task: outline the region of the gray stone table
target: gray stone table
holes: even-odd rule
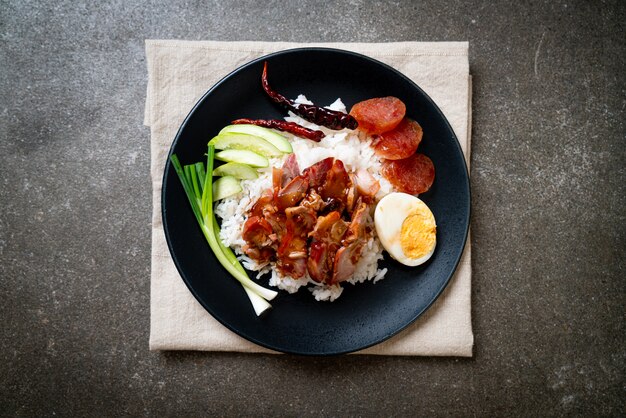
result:
[[[0,0],[0,416],[212,416],[355,416],[625,416],[626,393],[625,294],[626,175],[626,4],[622,1],[454,1],[388,2],[355,0],[331,5],[323,1],[92,2]],[[350,356],[327,358],[185,352],[148,352],[149,318],[150,226],[149,131],[142,124],[146,85],[144,40],[148,38],[289,41],[470,41],[470,69],[474,77],[472,178],[473,316],[476,344],[472,359]]]

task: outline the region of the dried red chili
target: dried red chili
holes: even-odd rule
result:
[[[300,137],[312,140],[312,141],[319,142],[325,135],[322,131],[309,129],[295,123],[281,120],[268,120],[238,119],[230,123],[232,124],[251,124],[271,129],[276,129],[281,131],[288,132]]]
[[[288,99],[272,89],[269,84],[267,78],[267,63],[265,61],[262,76],[262,85],[264,90],[272,100],[297,114],[308,121],[334,130],[338,130],[346,128],[351,129],[356,129],[358,125],[357,120],[350,115],[342,112],[327,109],[313,105],[295,103],[294,101]]]

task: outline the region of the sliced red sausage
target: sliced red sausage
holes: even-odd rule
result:
[[[354,105],[350,111],[350,115],[354,117],[358,122],[360,129],[369,134],[380,134],[392,130],[401,122],[405,115],[406,111],[406,106],[401,100],[395,97],[389,96],[390,97],[374,98],[360,102]]]
[[[379,156],[386,159],[395,160],[407,158],[415,153],[422,139],[423,133],[421,126],[415,121],[405,117],[396,128],[390,131],[383,133],[376,137],[372,143],[375,153]]]
[[[433,163],[430,158],[423,154],[417,153],[407,158],[399,160],[386,160],[383,164],[382,174],[388,179],[395,188],[402,192],[414,195],[420,194],[428,191],[434,182],[435,170]]]

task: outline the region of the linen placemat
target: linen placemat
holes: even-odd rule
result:
[[[202,41],[146,40],[148,81],[144,123],[151,129],[151,172],[153,196],[150,319],[150,339],[149,346],[151,350],[194,350],[274,353],[272,351],[243,339],[220,324],[196,301],[183,282],[174,265],[165,240],[161,216],[161,182],[168,152],[176,133],[184,119],[200,97],[219,80],[241,65],[261,56],[280,50],[309,46],[338,48],[366,55],[392,66],[410,78],[424,90],[442,110],[456,133],[469,165],[471,122],[471,81],[469,70],[467,42],[336,43],[232,42]],[[471,321],[471,254],[469,238],[464,253],[456,272],[444,292],[424,315],[406,329],[385,342],[358,352],[362,354],[443,356],[471,356],[474,342]]]

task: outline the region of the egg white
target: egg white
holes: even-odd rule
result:
[[[423,256],[418,258],[410,258],[403,251],[401,243],[401,232],[403,224],[408,215],[420,206],[430,212],[430,210],[425,203],[415,196],[404,193],[390,193],[381,199],[377,205],[374,215],[374,221],[377,234],[383,246],[390,256],[401,263],[408,266],[415,266],[425,263],[432,255],[436,247],[436,241],[431,251]]]

